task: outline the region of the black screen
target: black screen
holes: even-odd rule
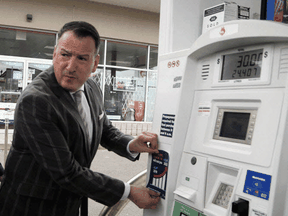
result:
[[[222,137],[237,139],[245,140],[249,123],[250,115],[250,113],[229,112],[224,112],[221,128],[220,135]]]

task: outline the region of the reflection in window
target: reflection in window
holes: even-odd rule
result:
[[[112,68],[106,70],[105,85],[105,89],[104,104],[109,120],[135,121],[144,121],[145,103],[145,95],[146,77],[146,73],[141,72],[143,71],[132,70],[116,69]]]
[[[13,123],[15,106],[18,99],[22,90],[23,84],[23,73],[24,63],[22,62],[8,61],[2,61],[4,60],[0,61],[0,95],[1,99],[0,106],[0,118],[3,122],[0,123],[0,129],[4,129],[5,125],[3,120],[7,119],[7,118]],[[13,124],[9,124],[9,128],[13,128]]]
[[[0,27],[0,54],[2,55],[15,56],[26,57],[46,59],[52,59],[56,38],[56,33],[36,32],[37,31],[20,30],[4,28]]]
[[[148,46],[143,45],[139,45],[129,44],[121,42],[114,42],[108,41],[107,46],[107,60],[106,64],[108,65],[124,67],[141,68],[146,69],[147,67],[147,54]]]
[[[156,70],[157,70],[158,58],[158,48],[156,47],[152,47],[151,45],[150,52],[149,67],[149,69]]]
[[[97,83],[103,92],[102,86],[103,88],[103,77],[102,79],[104,71],[103,68],[98,67],[95,72],[91,73],[91,77],[95,83]]]
[[[104,64],[104,59],[105,45],[105,41],[104,40],[100,40],[100,48],[99,53],[100,57],[99,64]]]
[[[104,96],[104,104],[108,115],[111,120],[139,121],[152,121],[156,94],[157,68],[158,48],[153,45],[138,44],[113,40],[100,39],[100,55],[99,66],[95,72],[91,74],[92,79],[100,86]],[[39,32],[31,30],[14,29],[5,27],[0,27],[0,55],[48,59],[52,59],[54,46],[56,39],[56,33],[51,33]],[[15,105],[23,87],[29,84],[40,73],[52,65],[44,61],[45,65],[41,63],[20,62],[6,61],[2,60],[0,63],[0,81],[1,103],[6,104],[0,106],[1,109],[10,103]],[[23,83],[23,76],[28,83]]]
[[[23,72],[24,64],[23,62],[5,61],[0,61],[0,90],[2,95],[1,99],[2,103],[4,101],[10,102],[13,100],[12,97],[3,97],[3,94],[11,93],[15,93],[19,94],[22,90],[23,82]]]
[[[29,63],[28,66],[28,75],[27,82],[28,84],[32,82],[33,79],[43,71],[49,68],[50,66],[51,68],[52,62],[51,64],[35,63]]]

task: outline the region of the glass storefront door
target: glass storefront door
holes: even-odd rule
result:
[[[104,104],[108,118],[115,121],[143,121],[144,119],[145,102],[146,80],[146,73],[142,71],[138,70],[130,70],[114,68],[109,68],[106,70],[105,85]]]
[[[23,89],[42,71],[46,69],[52,65],[52,60],[47,60],[35,59],[16,57],[0,56],[0,129],[5,129],[5,119],[9,119],[9,129],[14,129],[14,112],[16,105],[18,99]]]

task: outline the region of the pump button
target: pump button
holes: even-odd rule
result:
[[[197,158],[196,157],[192,157],[191,162],[192,165],[195,165],[197,162]]]

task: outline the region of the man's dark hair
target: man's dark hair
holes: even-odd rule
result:
[[[96,56],[99,52],[100,46],[100,37],[98,32],[94,26],[86,22],[82,21],[73,21],[68,23],[67,23],[62,27],[58,33],[58,41],[65,32],[72,31],[77,37],[81,38],[88,37],[88,36],[92,37],[95,42],[96,53],[95,54]]]

